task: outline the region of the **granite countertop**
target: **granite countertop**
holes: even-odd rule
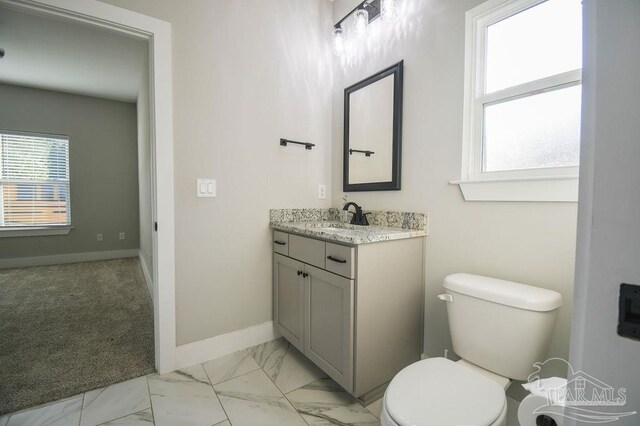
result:
[[[352,225],[348,223],[348,216],[335,209],[275,209],[270,211],[270,228],[281,231],[331,241],[356,245],[410,238],[423,237],[428,235],[428,215],[424,213],[415,213],[380,211],[374,211],[369,215],[370,221],[370,226]]]

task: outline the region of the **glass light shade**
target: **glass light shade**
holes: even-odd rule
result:
[[[384,21],[393,21],[397,18],[398,14],[397,9],[397,4],[396,0],[381,0],[381,19]]]
[[[354,34],[357,39],[362,39],[366,37],[368,25],[368,11],[364,9],[358,9],[354,14],[354,18],[355,22],[354,27]]]
[[[343,29],[340,27],[336,28],[334,28],[333,33],[333,51],[335,55],[341,55],[344,53],[345,49],[343,34]]]

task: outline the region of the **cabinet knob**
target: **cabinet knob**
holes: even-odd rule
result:
[[[303,272],[301,271],[297,271],[297,275],[299,276],[303,274]]]
[[[309,274],[307,273],[302,273],[303,278],[305,278],[309,276]]]

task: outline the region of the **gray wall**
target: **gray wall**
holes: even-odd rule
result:
[[[138,248],[139,240],[136,108],[134,104],[0,84],[0,129],[7,129],[69,135],[70,141],[70,167],[72,230],[69,235],[36,237],[0,238],[0,258],[12,258]],[[117,234],[122,231],[126,233],[126,240],[119,240]],[[104,239],[101,243],[95,239],[98,233],[104,233]]]
[[[330,41],[331,25],[331,3],[325,0],[191,0],[185,3],[172,0],[143,1],[133,0],[107,0],[112,3],[172,23],[173,62],[175,198],[176,318],[177,344],[185,344],[272,320],[271,250],[268,212],[270,208],[301,207],[329,207],[331,201],[317,199],[318,184],[330,184],[331,60]],[[197,177],[218,179],[218,198],[196,198]],[[317,145],[310,151],[298,146],[281,147],[278,140],[282,137],[313,142]]]
[[[344,88],[404,58],[404,93],[402,191],[349,193],[349,200],[362,205],[366,210],[387,209],[430,212],[430,233],[426,245],[425,353],[430,356],[442,356],[444,348],[451,348],[445,304],[434,297],[441,292],[444,276],[457,272],[465,272],[501,278],[556,290],[562,294],[564,301],[552,339],[549,355],[567,358],[570,333],[577,208],[576,203],[482,202],[464,202],[458,187],[448,182],[460,179],[462,147],[465,29],[465,13],[485,0],[417,0],[398,2],[406,10],[393,25],[371,34],[377,39],[359,49],[356,54],[334,59],[332,180],[333,205],[340,205],[342,194],[343,92]],[[354,0],[336,0],[334,21],[341,19],[340,12],[350,10]],[[520,386],[511,386],[510,397],[521,398],[523,394]],[[564,371],[553,371],[561,376]]]
[[[174,136],[176,241],[176,307],[178,344],[189,343],[271,320],[271,278],[268,209],[280,207],[326,207],[340,204],[342,179],[342,88],[401,59],[405,59],[403,190],[396,192],[351,194],[351,198],[368,208],[429,211],[432,229],[427,245],[425,349],[429,355],[438,355],[451,346],[444,305],[435,299],[446,274],[465,271],[508,279],[559,290],[565,298],[549,354],[566,356],[568,352],[575,248],[576,203],[464,203],[458,188],[447,183],[460,177],[464,52],[464,13],[481,0],[449,1],[444,0],[400,2],[411,8],[411,19],[398,26],[383,43],[363,51],[360,62],[341,63],[330,54],[331,2],[324,0],[226,0],[218,1],[190,0],[189,8],[172,1],[110,0],[106,2],[171,22],[173,34]],[[196,177],[218,178],[218,198],[197,199],[194,188]],[[277,146],[280,136],[317,143],[313,151]],[[317,184],[332,184],[328,200],[317,200]]]
[[[621,337],[616,334],[619,284],[624,283],[640,284],[640,227],[638,223],[640,216],[640,168],[637,163],[640,158],[640,115],[638,106],[640,94],[640,3],[636,0],[596,1],[586,0],[585,5],[585,44],[588,48],[584,69],[583,116],[579,216],[578,227],[579,234],[576,267],[575,307],[571,351],[571,362],[574,369],[583,371],[615,388],[626,387],[627,406],[610,408],[615,412],[636,411],[640,409],[640,370],[637,365],[640,354],[640,341]],[[618,420],[615,425],[636,425],[640,423],[640,414]],[[597,411],[609,411],[596,406]]]

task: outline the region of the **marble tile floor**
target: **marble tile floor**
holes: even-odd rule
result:
[[[381,399],[365,407],[341,388],[282,338],[220,358],[164,375],[152,374],[88,392],[81,395],[0,417],[0,426],[95,426],[99,425],[146,426],[217,426],[358,425],[379,425]]]

